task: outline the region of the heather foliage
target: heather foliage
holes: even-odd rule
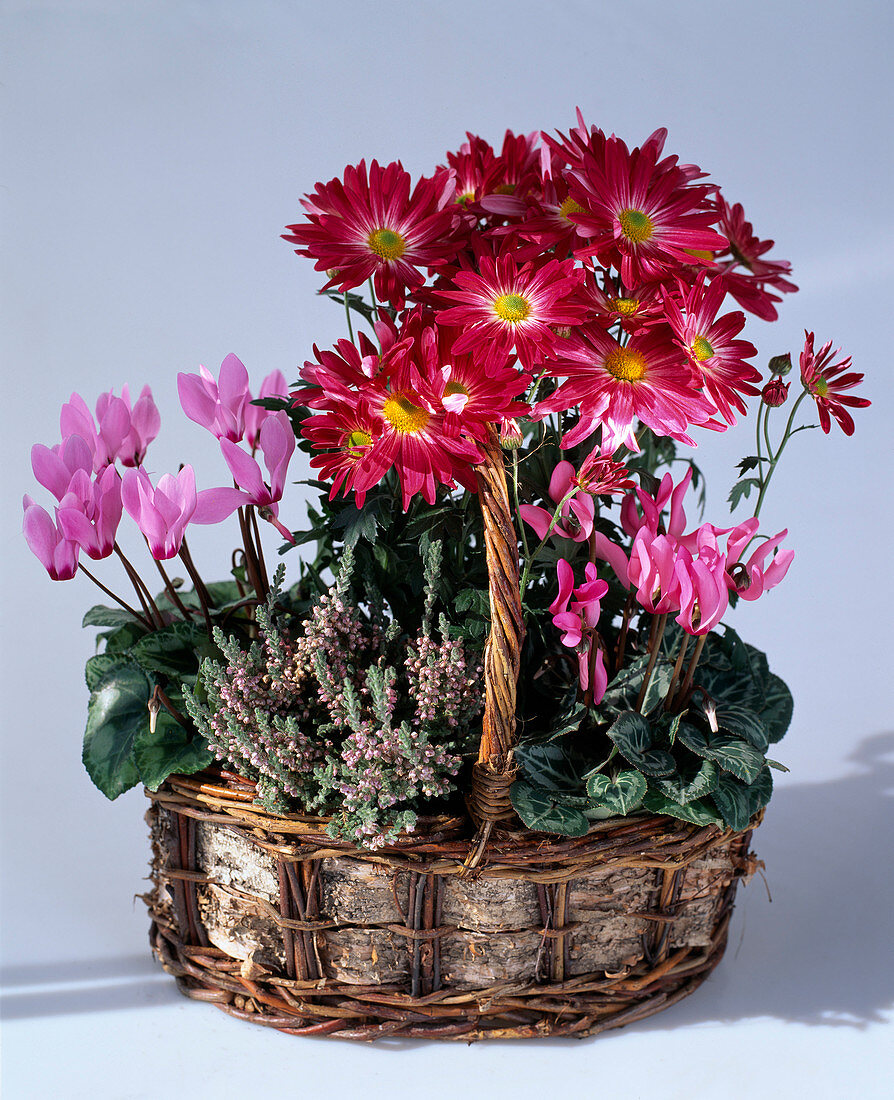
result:
[[[278,602],[284,569],[278,570],[266,602],[255,612],[259,638],[246,648],[215,626],[214,639],[226,660],[206,659],[201,666],[198,687],[184,698],[190,715],[220,761],[257,783],[258,799],[273,813],[305,808],[333,814],[331,833],[374,847],[397,831],[415,826],[417,801],[441,798],[451,792],[461,762],[458,753],[481,706],[480,667],[461,638],[451,637],[443,614],[436,637],[432,629],[441,557],[441,544],[430,543],[425,554],[426,590],[422,625],[416,638],[405,636],[394,620],[383,628],[385,606],[373,597],[363,609],[352,599],[353,554],[346,550],[335,584],[317,600],[304,622],[290,623]]]

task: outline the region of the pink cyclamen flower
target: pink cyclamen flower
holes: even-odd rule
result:
[[[89,477],[93,470],[94,450],[81,435],[69,435],[62,443],[49,448],[41,444],[35,444],[31,451],[31,462],[33,474],[38,482],[52,493],[59,502],[68,491],[73,477],[79,470]]]
[[[157,486],[153,487],[150,478],[142,467],[125,470],[122,481],[121,494],[123,506],[146,538],[152,555],[157,560],[168,560],[177,554],[181,546],[186,527],[192,518],[197,506],[194,469],[186,464],[177,475],[165,474],[159,480]]]
[[[854,397],[843,392],[856,386],[862,382],[864,374],[854,372],[846,373],[852,364],[849,356],[832,364],[832,360],[840,353],[840,349],[831,352],[832,341],[827,342],[818,352],[814,352],[814,333],[805,331],[805,344],[800,356],[801,379],[805,389],[814,397],[822,430],[828,435],[831,427],[830,413],[848,437],[854,433],[855,427],[853,420],[846,407],[861,408],[869,406],[871,402],[867,399]]]
[[[85,471],[79,469],[72,478],[68,490],[62,498],[57,509],[57,520],[65,538],[78,543],[91,559],[100,560],[110,555],[114,548],[116,534],[122,512],[121,479],[114,466],[107,466],[93,482]]]
[[[734,587],[740,597],[748,601],[753,601],[778,584],[785,577],[794,557],[794,551],[790,549],[777,550],[780,543],[787,534],[787,528],[772,538],[762,542],[745,563],[730,567],[728,575],[728,585]]]
[[[122,388],[121,398],[128,411],[130,424],[129,429],[118,448],[115,457],[126,467],[138,466],[142,463],[149,445],[158,435],[160,428],[160,414],[152,396],[150,385],[144,385],[136,402],[131,406],[129,387],[125,384]],[[101,395],[97,400],[96,409],[97,418],[102,424],[106,409],[115,400],[113,392]]]
[[[79,546],[77,542],[66,538],[61,530],[54,522],[51,516],[29,496],[25,495],[23,499],[24,516],[23,521],[23,533],[30,549],[43,565],[53,580],[62,581],[71,579],[77,571]]]
[[[136,403],[132,407],[128,386],[124,385],[121,397],[115,397],[113,390],[100,395],[95,406],[96,422],[82,397],[76,393],[72,394],[69,402],[63,405],[60,414],[60,429],[64,441],[71,436],[78,436],[86,442],[93,454],[93,468],[96,473],[117,460],[126,466],[137,466],[143,461],[149,443],[157,437],[160,426],[160,417],[149,386],[144,386]]]
[[[219,439],[227,439],[236,444],[242,439],[245,432],[245,411],[250,399],[248,372],[242,362],[233,354],[228,354],[222,362],[218,380],[203,366],[199,367],[200,374],[179,373],[177,378],[178,392],[182,408],[187,417],[210,431]]]
[[[683,548],[679,548],[674,568],[678,589],[678,600],[680,609],[675,621],[689,634],[695,636],[707,634],[719,622],[727,608],[729,599],[728,577],[726,571],[726,556],[717,550],[716,541],[702,546],[696,559]]]
[[[579,542],[586,541],[592,534],[595,510],[593,498],[588,492],[580,491],[569,497],[576,484],[574,465],[564,459],[557,464],[550,479],[549,490],[550,499],[557,505],[563,501],[559,520],[553,522],[553,512],[541,507],[523,505],[518,508],[522,519],[534,529],[541,541],[549,534]]]
[[[680,548],[676,538],[663,534],[656,535],[644,525],[637,533],[632,546],[627,570],[629,583],[636,591],[636,597],[641,606],[653,614],[675,613],[680,610],[681,603],[680,582],[676,567]]]
[[[248,403],[244,409],[245,437],[249,445],[253,450],[258,446],[260,429],[266,418],[270,415],[270,411],[261,406]],[[263,379],[258,394],[258,399],[272,397],[289,398],[290,394],[283,373],[279,370],[274,370]]]
[[[600,703],[607,686],[607,676],[602,651],[595,644],[594,632],[601,612],[600,600],[608,590],[608,583],[598,578],[595,564],[587,563],[585,570],[586,581],[575,589],[572,566],[564,559],[557,561],[559,592],[549,609],[555,626],[562,631],[562,644],[576,651],[578,655],[580,687],[586,692],[590,686],[592,672],[593,702]]]

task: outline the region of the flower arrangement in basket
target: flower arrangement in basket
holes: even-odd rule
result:
[[[456,1037],[591,1033],[644,1016],[690,992],[720,959],[737,879],[755,870],[748,839],[772,793],[770,747],[787,732],[793,700],[764,657],[724,622],[737,600],[757,600],[783,580],[793,559],[785,534],[760,531],[759,513],[780,457],[808,409],[851,435],[859,374],[809,332],[800,355],[800,394],[790,398],[791,356],[776,356],[762,376],[742,310],[772,322],[791,270],[698,168],[663,154],[664,130],[633,149],[582,120],[566,135],[507,135],[499,154],[476,135],[416,184],[400,164],[361,163],[310,193],[285,237],[325,275],[322,292],[345,308],[346,337],[311,356],[291,382],[274,370],[254,393],[239,359],[177,378],[183,412],[216,438],[233,484],[197,490],[191,465],[154,479],[144,461],[160,422],[150,391],[102,394],[93,413],[76,393],[61,410],[61,444],[32,449],[34,477],[57,499],[54,517],[26,496],[24,536],[55,581],[83,572],[113,601],[86,613],[105,645],[86,665],[90,698],[83,760],[95,784],[111,799],[141,781],[153,803],[153,946],[187,993],[287,1031],[367,1038],[399,1034]],[[754,503],[753,514],[724,526],[692,520],[705,494],[692,437],[733,427],[753,399],[754,439],[729,498],[733,511]],[[206,583],[187,546],[189,525],[239,523],[229,579]],[[284,499],[296,447],[309,455],[319,496],[305,530]],[[115,539],[124,512],[142,533],[159,580],[151,586]],[[281,533],[296,575],[268,569],[259,532],[264,521]],[[92,573],[94,560],[118,556],[134,591],[117,595]]]

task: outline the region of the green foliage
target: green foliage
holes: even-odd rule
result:
[[[587,782],[587,793],[594,805],[608,810],[613,814],[624,816],[635,811],[640,807],[647,790],[647,780],[638,770],[626,770],[618,773],[613,781],[609,776],[599,773],[590,776]]]
[[[134,743],[138,733],[147,725],[148,714],[147,707],[151,692],[149,680],[140,668],[132,664],[123,664],[100,679],[92,692],[88,706],[88,717],[84,740],[83,761],[92,781],[110,799],[114,799],[140,781],[140,771],[133,757]]]
[[[150,731],[148,725],[144,725],[134,737],[133,756],[141,781],[151,790],[156,790],[170,774],[192,774],[209,766],[215,758],[205,742],[177,723],[166,711],[158,714],[155,732]]]
[[[764,754],[752,744],[738,737],[707,733],[684,721],[678,730],[678,740],[694,753],[715,762],[725,771],[732,773],[744,782],[751,783],[756,779],[764,765]]]
[[[658,790],[650,789],[646,794],[642,808],[651,813],[668,815],[699,826],[716,825],[723,826],[723,817],[709,802],[698,800],[683,805],[668,797]]]
[[[618,717],[607,732],[607,736],[611,739],[625,759],[646,776],[667,776],[673,774],[676,769],[676,764],[672,755],[664,749],[652,747],[652,727],[644,716],[634,711],[628,711]]]
[[[526,826],[533,830],[560,834],[573,837],[586,835],[590,823],[580,807],[586,801],[537,786],[520,779],[511,785],[510,796],[514,809]]]
[[[746,829],[753,815],[765,806],[771,797],[773,785],[772,776],[769,767],[764,767],[752,782],[743,783],[730,774],[721,774],[717,789],[712,793],[712,798],[727,825],[732,829],[739,831]]]

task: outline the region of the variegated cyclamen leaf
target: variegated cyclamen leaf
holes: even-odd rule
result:
[[[589,829],[589,822],[579,808],[563,803],[561,794],[537,787],[523,780],[519,780],[511,785],[510,796],[515,811],[528,828],[537,831],[556,833],[567,836],[584,836]]]
[[[680,804],[685,805],[703,798],[713,792],[718,784],[718,770],[712,761],[708,759],[704,759],[694,776],[690,775],[685,778],[681,775],[677,775],[664,779],[656,779],[655,785],[665,795]]]
[[[638,808],[641,804],[647,788],[646,780],[639,771],[627,770],[619,773],[613,781],[609,776],[601,774],[592,775],[587,782],[587,792],[596,807],[608,809],[620,816],[625,816]]]
[[[712,793],[711,797],[729,827],[736,831],[742,831],[747,829],[754,814],[766,805],[772,795],[772,775],[769,768],[764,768],[752,784],[743,784],[730,775],[721,775],[717,789]]]
[[[716,721],[721,730],[746,740],[762,753],[766,752],[769,744],[769,732],[766,725],[755,711],[746,707],[729,704],[722,704],[716,711]]]
[[[633,711],[628,711],[619,716],[607,732],[607,736],[613,741],[621,755],[639,771],[648,776],[665,776],[673,774],[676,769],[676,763],[670,753],[665,750],[651,748],[652,731],[648,721],[643,715]]]
[[[525,779],[535,785],[548,790],[571,791],[580,787],[579,777],[567,752],[561,744],[553,742],[525,742],[515,748],[515,760],[521,766]]]
[[[771,743],[776,743],[785,735],[791,723],[793,712],[793,699],[787,686],[781,678],[771,673],[768,677],[760,708],[760,715],[769,732],[769,739]]]
[[[691,724],[684,722],[679,726],[678,741],[697,755],[713,760],[724,770],[731,773],[746,783],[754,782],[764,766],[764,755],[750,743],[739,738],[717,734],[708,736]]]
[[[643,802],[643,809],[656,814],[665,814],[700,826],[713,825],[723,825],[723,819],[720,813],[707,801],[694,801],[684,805],[677,803],[657,790],[648,790]]]

